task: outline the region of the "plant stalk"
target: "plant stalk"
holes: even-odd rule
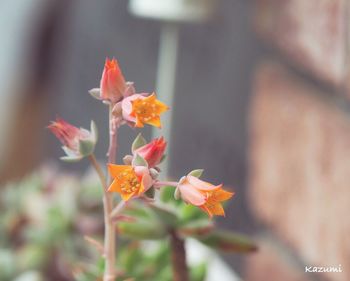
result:
[[[104,239],[105,269],[104,274],[103,281],[114,281],[116,277],[115,263],[116,255],[116,232],[113,221],[110,216],[113,209],[113,196],[111,193],[105,192],[103,198],[104,208],[104,212],[105,234]],[[117,132],[118,128],[117,123],[113,120],[112,109],[112,105],[110,105],[109,110],[109,147],[107,155],[108,157],[108,163],[115,163],[116,159],[117,149]],[[108,185],[112,181],[108,175]]]
[[[171,258],[173,271],[173,280],[176,281],[189,281],[187,264],[186,263],[186,258],[185,245],[184,240],[179,237],[175,230],[171,230],[170,233],[171,254]]]
[[[115,270],[115,231],[109,215],[112,209],[112,196],[107,191],[108,187],[106,178],[101,168],[94,155],[93,154],[88,157],[91,163],[95,169],[99,177],[103,187],[103,204],[104,214],[105,232],[103,252],[105,260],[105,264],[104,281],[114,281],[116,273]]]

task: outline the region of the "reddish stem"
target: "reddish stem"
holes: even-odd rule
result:
[[[171,258],[173,270],[173,280],[176,281],[189,281],[187,264],[186,263],[186,258],[185,245],[184,240],[179,237],[175,230],[171,230],[170,233],[171,254]]]

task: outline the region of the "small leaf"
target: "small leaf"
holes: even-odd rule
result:
[[[101,99],[100,96],[100,88],[94,88],[90,90],[89,89],[89,94],[94,98],[99,100]]]
[[[241,234],[225,231],[215,231],[211,233],[203,236],[196,236],[195,238],[210,247],[226,252],[236,252],[243,253],[252,252],[257,250],[257,246],[247,237]]]
[[[197,169],[192,171],[187,175],[193,176],[199,178],[202,174],[204,171],[203,169]]]
[[[166,237],[167,233],[166,229],[159,224],[155,222],[149,220],[145,220],[143,221],[139,221],[131,223],[126,223],[124,222],[118,223],[118,229],[121,235],[126,236],[130,238],[139,239],[153,240],[162,239]]]
[[[133,142],[132,145],[132,152],[133,152],[137,149],[147,144],[147,142],[140,133],[140,135],[139,133]]]
[[[92,140],[80,140],[79,143],[79,151],[82,156],[86,156],[90,155],[94,152],[95,144]]]
[[[136,154],[136,156],[134,158],[132,162],[132,166],[143,166],[148,167],[148,164],[146,160],[138,154]]]
[[[92,139],[95,144],[97,143],[98,137],[98,130],[96,124],[92,119],[91,122],[90,127]]]

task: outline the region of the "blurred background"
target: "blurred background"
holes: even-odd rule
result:
[[[98,86],[106,56],[117,58],[127,80],[135,81],[137,91],[152,92],[156,87],[169,95],[174,82],[174,98],[171,107],[173,118],[169,156],[169,177],[176,179],[194,168],[204,168],[206,181],[222,182],[236,191],[236,196],[227,207],[227,217],[218,221],[223,227],[253,235],[259,243],[259,252],[248,257],[236,256],[226,257],[227,261],[244,280],[350,280],[350,231],[349,206],[350,155],[349,86],[349,3],[345,0],[236,0],[232,1],[196,0],[169,0],[157,6],[157,1],[131,1],[3,0],[0,4],[0,98],[0,181],[5,187],[8,182],[20,180],[40,167],[54,166],[61,171],[84,173],[88,167],[87,162],[76,165],[60,163],[57,159],[62,153],[58,141],[44,128],[58,115],[77,126],[88,127],[92,118],[98,125],[100,138],[97,150],[97,158],[104,159],[107,148],[108,121],[105,107],[89,96],[88,90]],[[131,141],[139,131],[124,127],[120,134],[120,158],[129,152]],[[305,273],[305,266],[341,267],[342,273]],[[170,89],[156,79],[165,75],[159,68],[170,73],[173,60],[177,63],[175,81],[168,81]],[[160,44],[170,26],[168,44]],[[178,44],[177,57],[173,58],[174,44]],[[147,138],[152,136],[149,128],[144,131]],[[162,47],[164,53],[159,64],[159,54]],[[146,2],[137,11],[137,3]],[[176,5],[185,6],[176,13]]]

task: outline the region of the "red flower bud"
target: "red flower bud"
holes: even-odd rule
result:
[[[107,58],[105,64],[100,84],[100,98],[104,100],[108,100],[114,103],[122,99],[125,93],[127,86],[123,75],[119,67],[117,60],[113,59],[111,60]]]
[[[167,144],[163,137],[162,137],[155,139],[151,142],[141,147],[140,147],[134,151],[134,155],[138,154],[139,155],[146,160],[150,168],[158,165],[160,162],[164,154],[165,149]]]

